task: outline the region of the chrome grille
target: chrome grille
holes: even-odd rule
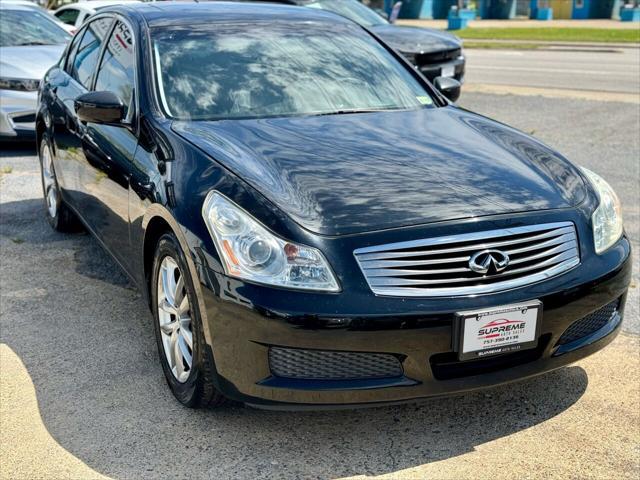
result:
[[[450,50],[446,50],[419,54],[415,54],[413,63],[414,63],[418,66],[430,65],[431,64],[436,64],[449,61],[454,60],[462,54],[461,49],[454,49]]]
[[[430,238],[357,249],[354,254],[372,291],[376,294],[394,296],[453,296],[497,292],[538,282],[565,272],[579,264],[579,252],[575,226],[570,221]],[[497,249],[509,256],[509,265],[502,271],[491,270],[483,275],[472,270],[468,262],[475,253],[488,249]]]

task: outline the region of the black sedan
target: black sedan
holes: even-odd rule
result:
[[[465,67],[465,59],[462,49],[462,42],[457,36],[441,30],[391,24],[377,13],[357,0],[261,0],[272,2],[303,6],[331,11],[350,19],[377,35],[386,43],[398,51],[421,71],[423,75],[432,81],[437,77],[447,77],[454,78],[461,83],[464,81]]]
[[[604,347],[619,332],[631,270],[630,244],[624,233],[618,198],[604,179],[574,165],[552,149],[514,129],[454,106],[394,51],[362,27],[333,13],[288,6],[247,3],[173,3],[114,7],[96,15],[77,33],[58,65],[49,70],[42,83],[36,124],[47,219],[56,230],[69,231],[84,225],[136,283],[151,307],[161,363],[171,390],[185,406],[219,405],[226,397],[264,408],[326,407],[402,401],[469,390],[528,377],[571,363]]]

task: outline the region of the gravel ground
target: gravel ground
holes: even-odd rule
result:
[[[86,235],[63,235],[53,232],[44,221],[37,165],[32,150],[3,147],[0,162],[0,250],[0,453],[0,478],[189,478],[325,478],[381,476],[385,478],[637,478],[640,474],[640,375],[637,262],[623,332],[608,348],[574,365],[525,382],[447,399],[434,399],[420,404],[352,411],[294,413],[264,412],[236,406],[217,411],[192,411],[180,407],[166,388],[157,357],[150,316],[139,295],[92,238]],[[639,113],[637,105],[477,94],[467,94],[460,104],[511,124],[537,136],[576,161],[604,175],[615,186],[625,205],[626,226],[637,253],[639,240]]]

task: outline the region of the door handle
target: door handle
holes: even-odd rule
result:
[[[77,121],[76,123],[73,118],[67,115],[66,118],[66,126],[68,131],[72,133],[78,133],[77,125]]]
[[[155,185],[152,183],[147,183],[132,181],[131,186],[132,190],[142,199],[148,198],[152,197],[155,191]]]

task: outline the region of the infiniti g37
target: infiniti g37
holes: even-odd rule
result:
[[[435,79],[432,85],[410,64],[363,27],[330,12],[279,5],[240,3],[168,3],[113,7],[99,12],[78,31],[59,63],[48,71],[40,88],[36,125],[46,216],[54,229],[67,232],[83,225],[117,261],[143,293],[151,308],[160,361],[170,389],[188,407],[220,405],[226,398],[265,408],[323,407],[398,402],[465,391],[532,376],[569,364],[606,346],[619,331],[630,277],[630,243],[624,234],[619,201],[611,187],[598,175],[575,165],[544,144],[516,130],[453,105],[460,86],[452,79]]]

